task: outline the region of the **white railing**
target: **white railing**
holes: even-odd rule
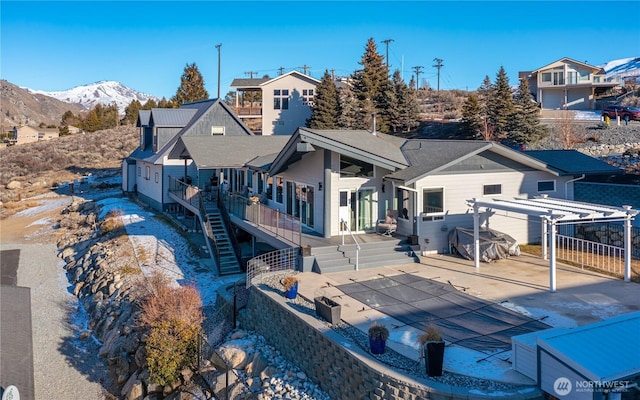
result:
[[[284,249],[278,250],[260,255],[251,259],[247,263],[247,274],[246,287],[248,288],[254,284],[254,279],[260,277],[260,280],[262,280],[263,275],[275,272],[291,270],[292,271],[297,271],[299,247],[291,247]]]
[[[567,261],[577,264],[584,268],[585,266],[601,270],[620,275],[624,275],[624,248],[595,242],[562,235],[557,235],[556,259]]]
[[[350,229],[348,223],[343,219],[342,218],[340,222],[341,228],[342,244],[344,247],[345,243],[345,231],[347,231],[352,238],[355,244],[356,254],[355,271],[359,270],[359,256],[360,246],[356,238]]]

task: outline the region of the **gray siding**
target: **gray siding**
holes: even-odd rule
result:
[[[185,134],[185,136],[193,136],[198,135],[211,136],[211,126],[225,126],[225,136],[247,136],[247,131],[243,129],[236,119],[220,106],[212,107],[212,108],[195,123],[188,130]]]
[[[163,146],[171,140],[182,128],[178,127],[170,127],[172,128],[167,127],[163,128],[156,128],[157,142],[157,146],[155,150],[156,151],[160,150]]]

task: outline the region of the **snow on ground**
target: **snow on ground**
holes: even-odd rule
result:
[[[198,256],[192,254],[189,242],[172,227],[155,216],[155,214],[124,198],[109,198],[96,202],[103,207],[98,219],[103,219],[107,214],[113,211],[120,215],[126,231],[137,256],[139,265],[145,275],[150,276],[153,271],[159,268],[163,271],[165,275],[174,281],[176,285],[194,285],[199,292],[204,306],[214,305],[216,298],[216,293],[219,288],[232,282],[233,278],[218,278],[202,264]]]

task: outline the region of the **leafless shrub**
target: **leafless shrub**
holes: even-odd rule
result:
[[[557,141],[562,144],[563,149],[573,149],[576,144],[583,143],[586,141],[578,134],[575,123],[575,113],[568,110],[562,110],[559,122],[556,124],[557,128]]]

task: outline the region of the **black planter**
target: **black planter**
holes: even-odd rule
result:
[[[369,337],[370,350],[372,354],[384,354],[385,350],[386,342],[384,339],[378,337],[376,338]]]
[[[424,347],[425,366],[427,375],[433,377],[442,375],[443,363],[444,356],[445,342],[441,341],[437,342],[427,342]]]
[[[341,309],[341,305],[330,299],[324,296],[319,297],[315,297],[314,300],[316,312],[317,315],[332,324],[336,324],[340,322]]]

